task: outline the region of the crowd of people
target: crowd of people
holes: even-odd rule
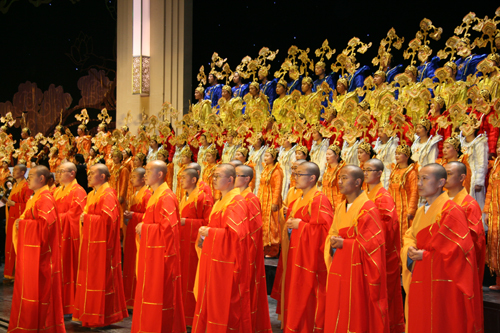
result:
[[[326,40],[316,51],[317,62],[309,58],[308,51],[292,46],[273,80],[268,79],[270,64],[279,53],[263,47],[256,58],[245,57],[233,72],[226,60],[214,53],[207,88],[203,66],[199,74],[200,85],[194,92],[196,102],[183,118],[167,103],[158,115],[144,116],[136,136],[126,125],[109,133],[110,116],[103,108],[96,136],[87,134],[88,115],[85,109],[75,118],[81,122],[76,138],[60,125],[49,139],[24,127],[18,149],[7,130],[15,122],[9,114],[2,118],[0,184],[9,181],[12,188],[3,200],[7,206],[4,281],[15,283],[9,331],[26,330],[64,331],[64,314],[87,327],[103,327],[123,320],[133,308],[132,332],[185,332],[187,326],[194,332],[271,332],[263,258],[280,258],[270,296],[278,301],[277,311],[284,332],[428,332],[432,331],[483,332],[482,282],[486,263],[497,279],[491,290],[500,290],[499,227],[500,177],[499,102],[500,58],[495,50],[500,46],[499,9],[492,20],[469,13],[433,59],[430,41],[439,39],[443,31],[426,18],[403,55],[411,64],[391,67],[392,48],[400,50],[404,41],[391,28],[372,62],[379,69],[370,75],[370,68],[356,63],[356,53],[364,53],[372,46],[353,37],[326,74],[326,63],[335,53]],[[490,45],[490,54],[475,55],[470,51]],[[482,34],[472,41],[471,29]],[[403,305],[401,278],[406,296]],[[313,69],[317,79],[308,76]]]

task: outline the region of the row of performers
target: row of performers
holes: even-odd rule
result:
[[[278,236],[281,247],[280,259],[271,297],[278,300],[277,310],[285,332],[313,332],[318,329],[348,331],[405,332],[419,332],[451,330],[455,332],[482,332],[483,326],[482,281],[485,257],[485,239],[480,207],[463,186],[467,173],[465,164],[455,161],[443,166],[435,163],[424,166],[418,171],[418,194],[426,200],[426,205],[417,210],[412,223],[400,239],[400,223],[394,198],[383,186],[384,162],[371,158],[360,167],[353,165],[340,166],[336,184],[343,200],[334,207],[326,194],[319,189],[320,169],[317,164],[303,160],[293,161],[295,185],[290,188],[284,203],[271,201],[270,197],[282,191],[262,190],[266,183],[261,176],[259,196],[253,194],[250,187],[255,171],[237,160],[215,166],[210,186],[200,178],[201,166],[191,162],[181,172],[179,185],[184,189],[178,198],[165,182],[168,169],[166,162],[156,160],[134,169],[130,178],[134,193],[125,211],[120,210],[120,197],[108,182],[113,176],[104,164],[93,164],[88,174],[88,184],[94,189],[88,195],[76,181],[76,165],[66,161],[57,168],[59,186],[52,190],[46,185],[51,172],[43,165],[30,168],[28,180],[24,178],[26,167],[18,164],[14,169],[15,185],[9,198],[9,228],[12,234],[16,271],[9,330],[43,330],[49,332],[65,332],[63,314],[72,314],[74,320],[88,327],[103,327],[128,317],[127,307],[133,307],[132,332],[185,332],[187,324],[195,332],[219,331],[220,327],[241,332],[271,332],[266,291],[264,256],[266,234],[271,232],[265,220],[270,215],[279,215]],[[275,162],[273,170],[280,170],[275,149],[267,148],[265,162]],[[401,266],[406,294],[406,322],[401,292]],[[120,230],[124,233],[124,261],[122,274]],[[213,190],[218,191],[220,199],[214,201]]]

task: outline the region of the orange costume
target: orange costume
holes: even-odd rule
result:
[[[483,306],[478,278],[474,245],[464,211],[454,202],[450,200],[447,193],[443,192],[428,208],[426,213],[424,207],[420,207],[417,212],[413,224],[407,231],[404,237],[404,244],[401,254],[403,273],[403,283],[406,293],[406,323],[408,332],[483,332],[482,311]],[[420,250],[424,250],[422,260],[418,260],[408,263],[408,247],[414,247]]]
[[[262,229],[262,222],[261,205],[259,199],[252,191],[251,187],[247,187],[241,194],[246,201],[248,210],[249,244],[248,256],[250,263],[250,274],[249,272],[251,314],[252,326],[252,332],[272,332],[270,321],[267,294],[266,277],[265,272],[263,244]]]
[[[271,257],[277,256],[279,252],[280,240],[280,210],[282,206],[282,200],[281,195],[283,179],[283,172],[278,162],[273,165],[266,165],[261,174],[258,192],[258,197],[262,206],[262,228],[264,251],[265,254]],[[275,205],[279,208],[273,212],[272,205]]]
[[[322,191],[327,197],[332,205],[334,212],[339,204],[345,199],[344,195],[339,192],[338,186],[337,181],[338,183],[338,176],[340,171],[346,162],[342,161],[334,168],[328,163],[325,171],[323,175],[322,187]]]
[[[383,186],[382,181],[367,193],[368,198],[374,203],[379,212],[381,221],[381,228],[383,228],[385,237],[385,256],[387,280],[387,297],[389,313],[390,333],[400,333],[405,332],[404,315],[401,287],[400,281],[401,277],[400,272],[400,253],[401,245],[398,218],[394,201],[387,190]]]
[[[34,139],[33,137],[29,137],[20,141],[19,150],[20,151],[17,158],[19,164],[22,160],[27,165],[34,153],[31,148],[34,146]],[[25,149],[23,148],[27,148],[27,150]]]
[[[462,163],[466,166],[467,172],[466,177],[463,183],[464,188],[468,191],[471,187],[471,180],[472,172],[470,168],[470,166],[468,162],[468,156],[467,154],[463,154],[459,157],[458,161]],[[440,158],[436,159],[436,162],[444,167],[448,164],[449,161],[446,158],[442,157],[444,158]]]
[[[184,195],[180,203],[180,212],[181,218],[185,218],[185,225],[179,227],[180,239],[180,254],[182,285],[182,296],[184,304],[184,309],[185,321],[187,326],[192,326],[193,318],[196,302],[193,291],[198,263],[198,258],[195,246],[199,228],[208,225],[208,223],[213,204],[213,198],[211,193],[206,193],[198,184],[188,197]]]
[[[220,197],[220,192],[214,189],[213,182],[213,176],[216,168],[218,164],[216,163],[211,165],[206,164],[204,170],[203,169],[202,180],[203,182],[209,185],[212,191],[212,195],[214,199],[214,201],[218,200]]]
[[[12,237],[15,221],[19,218],[26,208],[26,204],[33,193],[33,191],[29,189],[26,179],[22,179],[21,181],[14,184],[8,200],[15,201],[15,206],[10,206],[6,212],[6,230],[5,253],[5,257],[4,276],[10,279],[14,279],[14,269],[16,261],[16,253],[14,249],[13,239]]]
[[[65,332],[63,309],[61,298],[61,287],[60,227],[54,200],[46,185],[36,192],[34,196],[28,201],[26,212],[20,217],[19,228],[15,233],[17,257],[17,269],[8,332],[24,332],[28,331],[47,332]]]
[[[180,201],[182,197],[183,197],[185,192],[182,187],[182,179],[181,181],[182,173],[186,167],[186,165],[180,165],[180,166],[176,175],[175,176],[177,179],[176,196]]]
[[[334,213],[331,204],[325,195],[315,186],[305,195],[292,202],[288,208],[289,218],[296,218],[301,219],[298,229],[293,229],[290,238],[285,276],[284,295],[284,310],[282,324],[285,333],[296,332],[323,332],[325,325],[325,306],[327,271],[323,257],[323,245],[332,221]]]
[[[91,136],[89,135],[82,135],[84,136],[79,136],[75,138],[75,141],[77,149],[78,154],[82,154],[86,160],[88,156],[91,146]]]
[[[179,230],[179,223],[178,202],[175,196],[166,183],[162,183],[153,193],[149,201],[144,215],[137,260],[137,281],[132,328],[132,332],[165,332],[180,333],[186,331],[182,301],[181,284]]]
[[[120,223],[121,228],[124,226],[123,219],[123,213],[127,206],[127,202],[128,192],[129,187],[130,173],[128,169],[122,164],[114,164],[110,170],[110,174],[109,183],[110,187],[116,191],[116,195],[118,199],[124,201],[119,205],[120,213],[119,211]]]
[[[10,169],[4,169],[3,166],[0,170],[0,186],[3,187],[5,182],[8,179],[6,178],[12,177],[12,175],[10,171]]]
[[[115,191],[105,182],[97,191],[94,190],[88,194],[83,223],[81,227],[79,262],[73,320],[82,322],[82,326],[91,327],[100,327],[107,326],[120,321],[128,316],[123,288],[121,264],[120,225],[118,202]]]
[[[234,332],[251,332],[251,313],[248,281],[250,265],[248,259],[248,240],[247,205],[238,188],[234,188],[223,197],[214,205],[210,216],[208,236],[204,238],[201,250],[196,244],[199,255],[199,272],[194,291],[197,300],[192,330],[193,333],[217,332],[225,332],[230,330]]]
[[[131,196],[129,209],[133,214],[132,218],[128,221],[125,237],[123,243],[124,260],[123,267],[123,282],[126,302],[128,308],[134,308],[134,303],[137,279],[136,274],[136,260],[137,256],[136,233],[135,229],[137,224],[141,222],[146,211],[147,204],[152,194],[148,186],[143,186],[140,190],[136,192]]]
[[[56,189],[54,196],[58,213],[61,230],[62,284],[63,284],[62,295],[64,315],[73,313],[77,274],[78,270],[78,261],[80,242],[80,217],[86,205],[87,195],[84,189],[79,185],[75,178],[72,183],[66,186],[61,186]]]
[[[488,263],[491,273],[494,273],[498,276],[500,276],[500,245],[499,241],[500,237],[500,157],[497,157],[494,162],[493,167],[490,172],[488,189],[487,190],[484,209],[484,213],[488,215],[488,231],[487,235],[488,239],[487,245],[488,247]]]
[[[407,214],[414,216],[416,212],[419,198],[417,184],[418,172],[417,174],[416,164],[412,164],[405,168],[401,169],[396,165],[391,173],[389,183],[389,191],[395,202],[398,218],[400,225],[400,233],[401,245],[402,247],[403,236],[408,228],[411,226],[411,221],[408,221]]]

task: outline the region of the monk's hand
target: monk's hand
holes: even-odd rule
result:
[[[480,192],[483,188],[483,186],[481,185],[475,185],[475,192]]]
[[[406,217],[407,215],[407,220],[410,221],[415,217],[411,214],[407,214]]]
[[[287,228],[292,229],[297,229],[299,228],[299,224],[301,220],[302,219],[296,218],[291,218],[287,220],[286,225],[287,223]]]
[[[273,204],[271,206],[272,211],[274,212],[278,211],[279,207],[277,206],[279,205]]]
[[[487,213],[485,213],[484,223],[487,225],[488,225],[489,219],[489,214]]]
[[[203,226],[199,228],[199,232],[200,236],[207,237],[209,235],[209,231],[210,227],[204,226]]]
[[[186,218],[181,218],[180,221],[181,226],[184,226],[186,222]]]
[[[16,219],[15,221],[15,225],[17,230],[19,229],[19,225],[20,219]]]
[[[84,221],[85,213],[82,213],[80,217],[80,223],[82,223],[83,225]]]
[[[322,181],[318,181],[317,183],[317,187],[321,187],[322,185]]]
[[[284,206],[281,208],[283,209],[283,213],[286,215],[288,211],[288,207]]]
[[[126,210],[128,211],[124,211],[124,218],[128,220],[130,220],[133,216],[133,212]]]
[[[423,256],[424,250],[419,250],[414,247],[409,247],[408,250],[408,255],[410,258],[411,259],[415,261],[424,259],[423,258]]]
[[[343,247],[343,238],[339,236],[331,236],[330,240],[332,249],[333,248],[340,249],[344,248]]]
[[[136,233],[136,234],[140,236],[142,231],[142,227],[143,223],[141,222],[142,223],[138,223],[135,229]]]
[[[15,204],[15,202],[11,200],[7,200],[7,206],[14,206]]]
[[[118,197],[118,200],[120,204],[123,204],[124,200],[125,201],[123,197]]]

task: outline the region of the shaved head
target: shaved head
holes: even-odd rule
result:
[[[353,177],[354,180],[359,179],[360,179],[362,184],[364,181],[364,173],[361,168],[355,165],[346,165],[342,168],[348,172],[346,173]]]
[[[236,172],[238,172],[247,177],[249,177],[249,182],[251,182],[253,178],[254,174],[254,172],[252,168],[246,165],[242,165],[236,167]]]
[[[223,163],[223,164],[218,165],[216,169],[220,171],[227,177],[233,177],[233,181],[236,177],[236,173],[235,169],[231,164],[227,163]]]
[[[306,172],[316,177],[315,181],[317,182],[319,180],[320,174],[320,170],[317,164],[312,162],[307,162],[307,161],[303,163],[302,162],[300,166],[305,168]]]
[[[70,162],[64,162],[66,163],[62,163],[60,167],[64,168],[65,169],[68,171],[73,172],[73,170],[76,174],[77,170],[76,165],[74,163]]]
[[[228,163],[230,164],[234,167],[242,166],[244,164],[239,160],[233,160]]]
[[[148,163],[148,164],[151,168],[157,172],[163,172],[163,176],[165,176],[166,175],[168,170],[167,166],[165,162],[159,160],[155,160]]]
[[[105,175],[106,182],[109,179],[110,175],[108,167],[104,164],[100,163],[98,163],[93,166],[98,173],[101,174]]]
[[[297,160],[292,163],[295,163],[297,165],[301,165],[303,163],[308,162],[305,160]]]
[[[183,170],[183,172],[189,179],[196,178],[197,183],[199,179],[199,175],[197,171],[193,168],[187,168]]]
[[[21,171],[25,173],[26,173],[27,169],[26,165],[22,164],[18,164],[14,167],[17,168]]]
[[[451,161],[453,162],[448,162],[448,165],[454,166],[458,169],[457,170],[460,175],[467,175],[467,168],[465,164],[461,162],[457,161]]]
[[[441,165],[436,163],[432,163],[424,166],[422,169],[424,169],[424,168],[429,171],[434,176],[436,180],[443,179],[446,181],[447,177],[447,173],[445,168]]]
[[[200,173],[201,175],[201,170],[202,170],[200,165],[198,163],[192,162],[193,163],[189,163],[186,167],[186,169],[193,169],[197,171],[199,175]]]
[[[134,173],[138,175],[142,178],[145,176],[146,170],[144,168],[140,167],[136,168],[135,168],[132,173]]]
[[[48,179],[52,176],[53,178],[53,176],[48,168],[42,165],[40,165],[30,169],[35,173],[36,177],[44,176],[43,184],[47,184]]]
[[[383,162],[378,159],[371,159],[364,163],[368,163],[377,171],[382,171],[384,170],[384,166]]]

